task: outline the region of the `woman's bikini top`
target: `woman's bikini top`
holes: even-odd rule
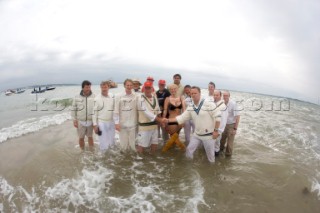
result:
[[[180,97],[180,103],[181,101],[180,105],[176,106],[172,104],[171,103],[169,99],[169,102],[168,108],[169,110],[182,109],[182,102]]]

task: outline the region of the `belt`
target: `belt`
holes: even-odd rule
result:
[[[203,134],[201,135],[196,133],[196,135],[201,136],[210,136],[214,133],[212,131],[211,133]]]
[[[168,125],[179,125],[179,123],[177,122],[168,122]]]
[[[139,124],[138,122],[139,126],[149,126],[156,125],[158,124],[154,121],[150,122],[144,123],[142,123],[139,122]]]

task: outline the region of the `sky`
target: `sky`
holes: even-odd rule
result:
[[[217,88],[282,96],[318,103],[320,96],[320,33],[319,23],[320,17],[320,0],[162,0],[4,0],[0,0],[0,90],[42,84],[74,83],[80,85],[85,78],[96,84],[108,78],[121,83],[127,78],[138,78],[142,81],[151,75],[157,80],[164,79],[172,83],[172,77],[176,72],[182,75],[182,83],[206,87],[209,81],[215,82]]]

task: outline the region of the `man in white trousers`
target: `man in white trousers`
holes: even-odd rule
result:
[[[102,81],[100,85],[101,90],[101,94],[100,94],[96,96],[94,106],[92,120],[93,118],[93,125],[95,133],[99,135],[99,142],[100,150],[102,151],[106,151],[109,147],[114,145],[115,143],[114,136],[115,138],[115,124],[113,119],[114,105],[115,103],[114,96],[108,93],[109,89],[109,82],[107,81]]]
[[[221,112],[219,111],[214,103],[209,101],[205,101],[205,99],[201,99],[201,92],[199,87],[193,86],[191,89],[191,96],[194,104],[188,106],[186,111],[182,114],[176,118],[164,119],[164,123],[173,122],[177,122],[180,124],[182,124],[189,120],[193,119],[195,126],[195,131],[190,140],[190,142],[186,150],[186,157],[192,159],[193,159],[193,154],[198,147],[201,142],[205,149],[209,162],[214,163],[215,161],[215,142],[219,135],[218,130],[220,123]]]
[[[115,111],[114,110],[115,126],[116,130],[119,131],[120,145],[121,151],[125,151],[129,150],[136,151],[135,141],[136,141],[138,111],[137,113],[137,99],[138,95],[132,92],[133,86],[133,81],[129,79],[125,79],[124,84],[125,91],[118,96],[116,96]]]

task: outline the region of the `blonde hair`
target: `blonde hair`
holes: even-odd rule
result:
[[[168,86],[169,90],[173,88],[179,89],[177,88],[179,87],[175,84],[171,84]]]

